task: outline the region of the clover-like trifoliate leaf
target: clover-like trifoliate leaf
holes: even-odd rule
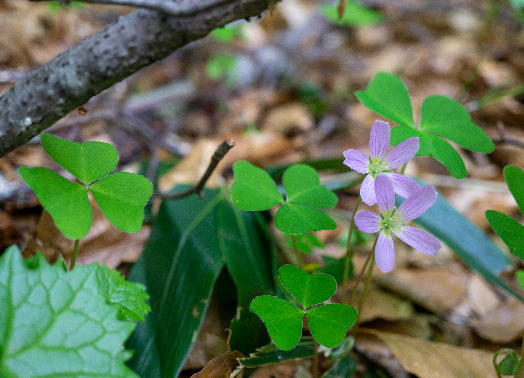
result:
[[[402,81],[396,76],[385,72],[378,72],[373,78],[365,91],[359,91],[355,92],[356,96],[364,106],[388,118],[401,125],[414,127],[412,108],[410,98],[406,87]]]
[[[518,222],[507,215],[494,210],[487,210],[485,213],[486,218],[490,226],[508,247],[510,252],[524,261],[524,227]]]
[[[288,291],[303,305],[304,309],[316,304],[322,303],[332,297],[336,291],[336,280],[330,275],[322,273],[309,274],[302,270],[292,265],[287,264],[282,266],[279,270],[281,282]]]
[[[315,169],[307,165],[301,164],[295,164],[287,169],[284,173],[283,178],[283,185],[286,191],[286,202],[298,203],[314,207],[320,209],[330,209],[337,205],[338,198],[334,193],[319,183],[319,178]]]
[[[143,208],[152,194],[152,184],[144,177],[131,173],[122,172],[110,174],[115,168],[118,161],[118,155],[116,149],[109,144],[101,142],[88,142],[80,143],[63,140],[44,133],[41,138],[43,146],[52,158],[81,181],[83,185],[71,182],[57,174],[45,168],[33,168],[21,167],[19,171],[20,175],[35,192],[43,206],[51,215],[56,225],[65,236],[74,239],[80,239],[88,233],[92,222],[92,212],[86,191],[91,190],[103,213],[115,227],[125,232],[134,233],[140,230],[144,215]]]
[[[335,194],[326,188],[320,185],[318,175],[314,169],[306,165],[300,164],[291,166],[283,174],[283,185],[286,192],[286,200],[285,202],[272,178],[263,170],[245,161],[238,161],[233,166],[235,181],[231,187],[231,197],[235,205],[243,210],[254,211],[267,210],[279,204],[283,204],[275,216],[275,225],[280,231],[290,234],[301,234],[315,231],[336,229],[336,224],[328,215],[317,209],[329,209],[335,206],[337,202],[337,198]]]
[[[144,177],[133,173],[125,172],[118,172],[105,177],[91,185],[89,188],[93,195],[102,212],[115,227],[123,231],[130,233],[135,233],[141,230],[144,214],[144,206],[151,196],[153,189],[150,181]]]
[[[58,138],[46,133],[41,135],[41,142],[43,147],[53,160],[77,178],[84,184],[88,184],[105,176],[112,172],[116,168],[118,161],[118,153],[114,146],[110,144],[102,142],[90,141],[82,143],[78,142],[73,142]]]
[[[234,204],[242,210],[253,211],[260,211],[267,210],[279,204],[284,203],[284,199],[279,192],[276,184],[270,176],[263,170],[253,165],[246,161],[238,161],[233,165],[233,169],[235,180],[231,187],[230,194]]]
[[[117,320],[118,305],[108,304],[100,291],[100,282],[97,274],[100,268],[97,263],[84,267],[79,266],[68,272],[61,263],[50,267],[41,254],[31,260],[31,264],[25,262],[16,246],[8,249],[0,259],[0,342],[0,377],[38,377],[42,378],[71,377],[138,378],[124,363],[131,354],[121,347],[135,326],[135,322]]]
[[[345,336],[347,331],[357,320],[357,310],[350,306],[342,304],[327,304],[321,306],[313,307],[307,311],[308,322],[311,334],[319,343],[329,348],[333,348],[341,344]]]
[[[300,339],[302,331],[303,316],[304,314],[302,310],[296,306],[282,299],[272,296],[265,295],[254,298],[250,305],[250,310],[257,314],[264,323],[271,338],[277,347],[284,350],[290,350],[296,346]]]
[[[437,95],[426,97],[421,108],[421,118],[419,130],[425,132],[430,132],[452,141],[467,149],[483,153],[491,153],[495,147],[492,141],[479,126],[472,122],[469,114],[463,106],[455,100],[445,96]]]
[[[66,237],[74,239],[79,239],[85,236],[89,231],[92,221],[92,213],[87,194],[87,189],[83,186],[68,180],[48,169],[39,167],[35,168],[19,167],[19,174],[30,187],[34,190],[42,205],[51,215],[57,227]]]
[[[312,336],[321,344],[331,348],[339,345],[342,341],[348,328],[357,320],[357,310],[350,306],[342,304],[332,304],[310,307],[327,300],[336,292],[336,280],[331,276],[323,273],[310,275],[296,267],[289,265],[284,265],[279,270],[280,278],[283,285],[303,306],[302,310],[298,307],[279,298],[271,296],[258,296],[251,302],[250,309],[258,315],[267,327],[269,335],[278,347],[284,350],[289,350],[296,346],[300,338],[302,328],[303,314],[307,315]]]
[[[122,320],[137,321],[145,321],[146,314],[152,310],[146,301],[150,298],[145,290],[145,286],[139,283],[127,281],[117,270],[109,269],[106,265],[102,265],[98,271],[98,276],[100,284],[99,290],[101,294],[106,300],[106,302],[119,305],[118,315],[118,319]]]

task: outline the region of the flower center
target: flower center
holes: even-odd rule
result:
[[[387,164],[382,160],[381,160],[374,158],[370,158],[368,165],[368,173],[372,176],[370,177],[374,178],[381,173],[390,171]]]
[[[396,212],[396,208],[392,208],[394,210],[388,211],[381,215],[380,226],[381,230],[388,236],[392,233],[396,233],[400,231],[404,224],[400,219],[400,216]]]

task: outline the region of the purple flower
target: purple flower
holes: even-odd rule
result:
[[[412,220],[424,213],[435,202],[437,195],[435,188],[431,185],[426,186],[411,194],[396,210],[395,205],[395,195],[393,185],[390,179],[384,175],[379,175],[375,181],[376,195],[381,212],[381,216],[368,211],[359,211],[355,217],[355,223],[361,232],[370,233],[380,232],[375,247],[375,257],[377,265],[383,273],[392,271],[395,251],[391,234],[394,234],[407,244],[427,254],[435,254],[441,247],[440,241],[432,235],[425,231],[412,227],[404,226],[404,222]]]
[[[382,175],[387,175],[393,183],[394,192],[405,198],[420,188],[418,184],[411,179],[403,175],[391,172],[393,169],[402,165],[414,157],[419,148],[419,139],[415,137],[410,138],[402,142],[395,147],[388,153],[387,152],[390,140],[391,129],[389,123],[378,120],[373,123],[370,135],[370,153],[371,155],[369,159],[359,151],[351,149],[344,152],[344,164],[358,172],[367,175],[362,183],[360,193],[362,200],[369,205],[373,205],[377,202],[375,191],[374,182],[377,176]]]

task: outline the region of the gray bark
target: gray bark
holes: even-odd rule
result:
[[[195,6],[195,12],[186,9],[183,16],[174,16],[154,10],[141,9],[121,18],[118,22],[103,29],[48,62],[23,78],[0,97],[0,157],[22,145],[76,108],[86,103],[90,98],[141,69],[168,56],[181,47],[193,41],[204,37],[213,30],[235,20],[261,15],[274,0],[185,0],[184,4]]]

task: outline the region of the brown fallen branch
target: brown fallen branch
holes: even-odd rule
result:
[[[180,0],[176,2],[184,16],[176,17],[155,10],[141,9],[121,18],[115,23],[99,31],[30,73],[16,83],[0,97],[0,157],[22,145],[76,108],[86,103],[92,97],[141,69],[168,56],[179,48],[205,36],[213,30],[235,20],[261,15],[275,0]]]
[[[199,197],[202,198],[202,192],[205,185],[207,181],[219,163],[224,157],[227,153],[235,144],[234,140],[228,139],[221,143],[215,151],[207,168],[206,171],[197,184],[190,188],[184,191],[172,194],[170,194],[159,192],[155,193],[160,197],[166,199],[179,199],[194,193],[198,194]]]

